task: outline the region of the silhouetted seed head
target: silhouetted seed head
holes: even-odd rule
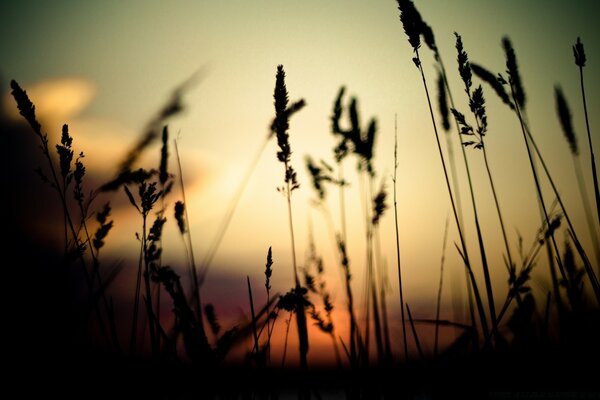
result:
[[[315,285],[315,279],[313,275],[311,274],[305,269],[303,272],[304,273],[305,285],[308,290],[313,293],[317,293],[317,291]]]
[[[584,67],[586,63],[586,57],[583,44],[580,40],[579,36],[576,43],[573,47],[573,49],[575,60],[576,65],[580,67]]]
[[[472,72],[476,75],[483,81],[489,84],[503,102],[507,105],[512,109],[514,109],[514,106],[504,88],[503,84],[499,81],[498,77],[483,67],[479,65],[474,63],[470,63],[471,68]]]
[[[303,108],[306,105],[303,99],[294,103],[288,108],[288,94],[285,82],[285,72],[282,65],[277,65],[276,82],[274,93],[274,102],[276,115],[271,128],[276,134],[278,144],[280,151],[276,153],[279,161],[286,163],[290,161],[291,151],[289,143],[289,137],[288,133],[289,125],[289,119],[291,115]]]
[[[285,73],[282,65],[278,65],[276,76],[276,83],[274,92],[275,118],[271,126],[271,130],[276,133],[278,145],[280,149],[277,153],[278,160],[286,165],[285,176],[284,182],[290,185],[288,194],[299,187],[296,173],[291,165],[289,165],[291,154],[291,149],[289,143],[289,136],[288,132],[289,126],[289,117],[304,107],[305,103],[303,99],[299,100],[288,107],[288,95],[285,83]]]
[[[343,109],[342,108],[342,99],[344,95],[345,91],[345,87],[342,86],[339,91],[335,101],[333,110],[331,118],[332,126],[332,133],[336,136],[341,136],[340,142],[338,144],[334,149],[334,155],[336,162],[341,162],[347,155],[349,151],[348,144],[349,139],[348,132],[342,130],[340,126],[340,121]]]
[[[97,212],[96,219],[100,224],[105,224],[107,219],[110,214],[111,210],[110,204],[108,201],[103,207],[102,211],[98,213]]]
[[[158,214],[157,217],[154,222],[149,231],[149,233],[147,239],[149,241],[156,242],[160,241],[160,239],[162,235],[162,230],[165,223],[167,219],[160,214]]]
[[[16,101],[20,114],[23,116],[33,129],[36,134],[42,136],[41,130],[41,126],[37,120],[35,114],[35,107],[29,98],[25,90],[21,89],[21,88],[15,80],[11,80],[12,95]]]
[[[101,225],[97,230],[95,233],[94,237],[93,242],[92,242],[95,249],[98,250],[103,247],[104,243],[105,243],[104,240],[113,226],[113,222],[112,220],[105,224]]]
[[[437,59],[439,55],[438,54],[438,50],[435,41],[434,35],[432,30],[430,26],[421,19],[421,31],[424,40],[429,49],[433,51],[436,58]]]
[[[470,95],[470,89],[472,85],[472,74],[468,59],[468,55],[464,50],[462,40],[460,35],[455,32],[456,42],[455,46],[457,50],[458,54],[457,59],[458,63],[458,67],[459,73],[465,85],[465,91]]]
[[[544,233],[544,239],[546,240],[552,236],[556,230],[560,227],[561,223],[561,219],[562,217],[561,215],[557,215],[550,220],[550,224],[547,227]]]
[[[157,183],[156,182],[152,182],[148,184],[146,182],[142,182],[139,186],[139,195],[141,199],[142,212],[145,214],[152,210],[153,207],[156,202],[162,195],[162,191],[157,191],[156,187]]]
[[[479,123],[478,129],[478,133],[480,136],[484,136],[487,130],[487,119],[485,107],[485,99],[483,95],[483,90],[480,84],[472,94],[470,98],[469,105],[471,110],[474,114]]]
[[[347,256],[346,245],[343,239],[340,235],[337,235],[336,238],[338,247],[341,257],[341,262],[345,275],[345,280],[350,283],[351,277],[349,265],[349,260]]]
[[[155,169],[147,170],[140,168],[134,171],[129,171],[129,170],[120,172],[118,176],[113,180],[108,182],[101,186],[99,190],[103,192],[116,190],[123,185],[128,184],[135,183],[139,183],[143,182],[147,180],[158,173]]]
[[[83,178],[85,174],[86,170],[84,165],[81,160],[84,156],[84,152],[80,152],[79,156],[75,162],[75,169],[73,173],[73,177],[75,182],[74,197],[78,202],[82,202],[84,197],[82,183],[83,185]]]
[[[467,136],[474,136],[474,131],[472,127],[466,120],[465,115],[452,107],[451,111],[453,115],[460,127],[460,134]],[[462,145],[466,147],[476,144],[477,142],[473,140],[469,140],[464,142],[463,140]]]
[[[69,135],[68,126],[67,124],[64,124],[62,128],[61,140],[61,144],[67,148],[71,148],[72,144],[72,137]]]
[[[137,204],[137,203],[133,195],[127,186],[125,184],[124,188],[125,194],[126,192],[127,197],[130,202],[137,210],[137,211],[141,213],[141,211]]]
[[[523,88],[521,79],[519,74],[517,62],[515,53],[510,40],[507,36],[502,39],[503,46],[505,51],[507,72],[509,77],[510,82],[514,92],[514,98],[518,106],[522,108],[525,106],[525,94]]]
[[[204,309],[206,317],[212,332],[214,336],[218,336],[219,333],[221,329],[220,325],[218,322],[213,304],[208,304],[207,303]]]
[[[168,129],[166,125],[165,125],[162,132],[162,139],[161,156],[159,170],[159,177],[160,183],[164,186],[169,177],[167,169],[168,159]]]
[[[325,321],[320,312],[315,309],[314,305],[309,308],[309,312],[311,317],[319,329],[323,332],[327,334],[331,333],[333,330],[333,324],[329,321]]]
[[[285,310],[289,312],[296,312],[298,306],[300,305],[304,308],[311,306],[312,304],[307,297],[307,288],[299,286],[295,286],[288,292],[284,295],[280,295],[276,308]]]
[[[355,152],[357,143],[360,143],[360,122],[358,113],[357,108],[357,99],[353,96],[350,101],[349,110],[349,116],[351,127],[349,135],[349,139],[354,143],[355,147]]]
[[[185,212],[185,207],[183,202],[179,201],[178,200],[175,204],[174,209],[174,215],[178,225],[179,230],[182,235],[186,232],[186,224],[184,212]]]
[[[270,246],[269,248],[266,261],[265,270],[265,286],[267,291],[271,290],[270,279],[272,275],[272,268],[271,268],[273,264],[272,255],[272,249]]]
[[[119,172],[129,171],[145,149],[159,137],[161,128],[164,126],[166,120],[174,116],[184,110],[183,95],[188,88],[198,80],[199,74],[204,71],[199,70],[173,90],[168,100],[154,117],[150,121],[147,125],[145,130],[134,146],[133,146],[119,166]]]
[[[375,138],[377,131],[377,121],[373,118],[372,118],[367,129],[367,133],[365,143],[366,146],[365,151],[365,158],[369,161],[369,165],[372,160],[374,155],[374,146]]]
[[[275,120],[275,130],[280,151],[277,154],[278,160],[282,162],[288,162],[291,154],[288,138],[289,119],[286,112],[288,101],[288,94],[285,82],[285,72],[282,65],[277,65],[276,82],[274,93],[274,102],[276,115]]]
[[[347,138],[353,145],[353,153],[359,157],[358,167],[361,171],[363,168],[370,173],[373,173],[372,163],[374,143],[377,129],[377,124],[375,119],[372,118],[366,131],[363,131],[360,126],[360,120],[357,105],[357,99],[352,96],[348,109],[351,129],[345,133]]]
[[[487,130],[487,117],[485,111],[485,100],[483,96],[483,91],[481,85],[471,93],[472,81],[472,73],[470,64],[467,53],[464,49],[461,36],[455,32],[456,40],[456,47],[458,54],[457,58],[459,73],[465,85],[465,91],[469,98],[469,106],[471,111],[474,115],[478,123],[477,133],[481,136],[484,136]],[[472,132],[472,128],[464,122],[464,116],[461,121],[455,112],[455,116],[460,125],[464,125],[461,129],[461,133]],[[474,143],[475,148],[483,148],[483,142],[480,137],[478,141],[463,142],[463,145],[467,146]]]
[[[341,117],[343,109],[342,108],[342,99],[344,95],[345,91],[345,87],[343,85],[339,90],[338,94],[334,103],[334,106],[331,118],[332,126],[332,134],[343,134],[339,124]]]
[[[448,133],[450,129],[449,112],[447,101],[447,97],[446,88],[442,73],[438,71],[438,77],[437,81],[438,87],[438,97],[439,109],[442,120],[442,124],[443,128]]]
[[[572,124],[571,114],[568,105],[560,87],[555,85],[555,94],[557,111],[562,128],[566,138],[569,144],[571,151],[574,155],[579,155],[578,146],[576,136]]]
[[[56,145],[56,149],[59,156],[59,162],[61,174],[62,178],[66,180],[70,172],[71,164],[73,157],[73,151],[71,148],[72,142],[72,138],[69,134],[68,125],[64,124],[62,128],[61,145]]]
[[[377,225],[384,212],[387,207],[385,203],[387,193],[386,195],[383,186],[382,189],[373,200],[373,211],[372,224]]]
[[[415,52],[420,46],[420,36],[422,29],[422,20],[412,1],[408,0],[397,0],[400,13],[400,20],[403,26],[405,33],[408,37],[409,42]]]
[[[322,201],[326,198],[326,192],[324,184],[326,182],[332,182],[339,183],[326,173],[331,173],[332,169],[325,163],[321,160],[321,167],[316,164],[310,156],[306,156],[305,159],[306,165],[314,188],[317,193],[319,200]]]
[[[111,209],[108,201],[104,206],[102,211],[96,214],[96,220],[101,224],[95,233],[92,243],[95,249],[98,250],[104,245],[104,240],[113,226],[113,220],[107,222],[107,218],[109,217]]]
[[[385,190],[385,185],[382,183],[380,190],[373,200],[373,211],[372,224],[377,225],[382,217],[384,212],[387,208],[386,200],[387,194]]]
[[[332,312],[330,311],[333,311],[334,307],[330,297],[331,297],[329,293],[324,293],[323,300],[324,304],[324,308],[325,310],[328,314]]]

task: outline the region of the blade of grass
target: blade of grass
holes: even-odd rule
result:
[[[415,341],[420,359],[423,360],[425,359],[424,355],[418,335],[415,326],[410,309],[408,304],[407,302],[406,307],[409,318],[412,331]]]
[[[253,301],[252,292],[249,276],[247,276],[247,282],[249,298],[250,307],[252,320],[252,327],[253,335],[255,343],[255,347],[256,355],[258,356],[260,352],[260,350],[256,325],[256,320]]]
[[[397,136],[397,113],[395,116],[395,134],[394,157],[394,167],[393,186],[394,205],[395,227],[396,249],[396,256],[398,272],[399,287],[402,329],[402,337],[405,362],[408,357],[408,351],[406,330],[406,326],[403,303],[404,303],[401,266],[399,232],[397,196],[397,180],[398,158],[397,149],[398,145]]]
[[[436,310],[436,324],[435,328],[434,351],[434,356],[438,356],[438,346],[439,322],[441,304],[441,300],[443,280],[443,274],[445,259],[445,253],[446,249],[448,228],[449,219],[447,216],[445,225],[443,243],[441,260],[440,265],[440,277],[438,290]]]

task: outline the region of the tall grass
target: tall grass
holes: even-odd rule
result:
[[[402,23],[410,44],[412,46],[415,56],[412,60],[420,73],[429,109],[435,137],[446,184],[460,240],[460,251],[463,259],[473,287],[480,322],[485,336],[488,336],[489,332],[487,321],[482,302],[473,273],[464,235],[460,222],[452,191],[445,160],[441,146],[436,122],[434,117],[426,79],[419,55],[420,37],[423,31],[423,22],[418,12],[411,1],[407,0],[398,0],[400,12],[400,19]]]
[[[306,290],[301,287],[296,260],[296,249],[293,224],[291,200],[291,196],[293,191],[299,188],[296,172],[291,165],[291,150],[289,142],[289,120],[292,115],[304,107],[306,102],[302,99],[288,106],[288,94],[285,82],[285,72],[282,65],[278,65],[277,69],[275,90],[274,91],[275,117],[272,128],[276,135],[278,145],[280,150],[277,153],[277,158],[284,166],[284,186],[277,189],[283,194],[287,201],[288,217],[292,256],[292,262],[295,285],[294,292],[296,299],[295,309],[298,329],[299,348],[301,368],[307,370],[307,354],[309,349],[307,325],[306,319],[304,299],[304,291]]]
[[[332,184],[338,188],[339,224],[337,231],[328,210],[326,216],[342,273],[341,286],[347,299],[343,313],[334,306],[335,290],[325,276],[325,259],[318,255],[311,229],[308,257],[304,265],[298,263],[292,197],[300,185],[292,162],[289,132],[291,116],[305,107],[304,99],[290,103],[282,64],[276,67],[274,95],[275,116],[269,133],[238,189],[198,272],[196,265],[181,162],[176,140],[174,144],[182,198],[171,206],[167,202],[176,178],[168,170],[168,130],[164,121],[182,110],[181,86],[149,125],[120,166],[117,176],[99,189],[106,192],[122,188],[140,223],[136,236],[140,246],[130,299],[132,311],[129,334],[129,360],[141,360],[150,353],[152,368],[192,363],[203,394],[209,394],[210,378],[219,375],[238,383],[226,359],[238,345],[243,351],[241,376],[250,376],[243,389],[254,394],[252,385],[265,378],[270,391],[277,382],[278,370],[285,370],[290,325],[296,319],[300,371],[290,369],[303,397],[308,397],[309,372],[324,373],[308,366],[309,339],[324,334],[330,340],[337,371],[341,372],[348,397],[380,395],[384,388],[400,389],[381,377],[400,365],[411,378],[406,322],[410,324],[416,352],[423,362],[447,361],[464,376],[469,374],[460,367],[468,366],[489,380],[496,371],[505,379],[525,360],[536,363],[554,377],[566,374],[563,367],[585,372],[582,360],[594,361],[599,351],[598,340],[600,285],[594,269],[528,124],[524,87],[519,72],[514,49],[508,37],[503,39],[507,80],[469,62],[460,34],[455,34],[459,72],[475,124],[471,125],[454,104],[442,59],[431,30],[410,0],[398,0],[401,22],[413,52],[413,60],[422,83],[459,241],[456,245],[473,294],[486,352],[481,355],[473,305],[470,325],[440,319],[449,223],[446,219],[434,317],[414,318],[405,297],[406,263],[400,257],[400,239],[397,117],[395,121],[393,190],[395,238],[401,320],[398,327],[388,321],[388,283],[385,258],[380,238],[391,234],[381,222],[389,204],[385,179],[376,193],[375,139],[379,132],[374,117],[365,127],[361,126],[356,96],[344,107],[344,86],[337,93],[329,123],[337,142],[333,152],[336,168],[305,158],[319,201],[325,203],[325,185]],[[250,274],[246,278],[250,317],[244,317],[223,331],[213,304],[202,305],[200,291],[207,271],[260,154],[271,137],[277,137],[277,159],[284,167],[283,185],[278,189],[286,201],[293,279],[292,289],[283,295],[277,295],[272,278],[273,254],[269,246],[264,270],[266,303],[258,308],[259,295],[252,291]],[[10,85],[19,110],[37,137],[47,167],[38,169],[38,176],[55,191],[60,201],[64,275],[69,280],[70,264],[78,259],[87,295],[75,325],[88,337],[75,343],[82,355],[94,348],[91,320],[100,328],[104,346],[121,354],[120,338],[127,329],[117,324],[115,304],[107,292],[119,269],[103,276],[99,256],[114,225],[109,202],[96,212],[92,223],[92,203],[99,191],[85,192],[83,154],[76,155],[73,135],[65,123],[55,153],[35,114],[35,107],[23,89],[13,80]],[[472,74],[489,84],[502,101],[514,111],[519,121],[542,219],[528,249],[519,234],[517,256],[513,257],[490,167],[485,139],[488,127],[486,104],[481,85],[473,89]],[[439,75],[438,86],[444,129],[449,130],[446,95],[450,103],[463,153],[488,304],[484,306],[466,244],[468,238],[459,198],[459,181],[452,155],[449,172],[432,106],[428,82],[420,55],[421,37],[434,54]],[[482,234],[495,228],[481,227],[465,147],[481,150],[506,253],[507,291],[492,291],[496,261],[488,260]],[[358,326],[347,245],[349,230],[364,222],[365,246],[364,272],[364,325]],[[585,177],[577,158],[579,153],[566,100],[558,87],[555,93],[560,121],[571,150],[590,236],[598,254],[597,230],[586,200]],[[166,210],[171,209],[183,241],[189,282],[183,282],[175,267],[163,264],[163,232],[171,216]],[[356,156],[362,214],[354,221],[346,214],[344,161],[349,154]],[[579,38],[573,50],[579,70],[597,207],[600,203],[583,80],[586,56]],[[132,168],[139,158],[163,129],[158,169]],[[543,246],[547,251],[551,291],[533,277]],[[461,333],[448,346],[440,345],[440,326],[459,328]],[[436,324],[432,340],[417,329],[420,323]],[[349,321],[348,339],[337,334],[341,317]],[[172,323],[163,317],[165,301],[171,300]],[[542,191],[544,175],[550,184],[554,202]],[[561,232],[565,234],[564,251],[560,253],[555,236]],[[275,326],[280,313],[289,312],[286,326]],[[272,335],[284,335],[282,347],[276,350]],[[270,361],[277,350],[281,350],[281,368]],[[377,352],[378,368],[371,363],[373,343]],[[345,370],[340,344],[349,362],[349,371]],[[426,353],[428,341],[433,340],[433,355]],[[403,361],[393,353],[394,348],[402,348]],[[543,295],[540,302],[534,289],[539,286]],[[498,312],[495,299],[505,299]],[[440,376],[425,374],[425,379],[433,381]],[[348,116],[348,127],[343,126],[342,115]],[[309,320],[317,327],[309,330]],[[35,317],[35,309],[26,314]]]
[[[397,116],[395,120],[394,130],[395,134],[394,139],[395,139],[394,146],[394,169],[393,184],[394,188],[393,190],[394,212],[395,223],[396,257],[398,272],[399,293],[399,297],[401,308],[402,340],[403,344],[404,356],[405,362],[408,358],[408,349],[406,331],[406,321],[404,311],[404,302],[401,265],[398,220],[397,188],[397,171],[398,167],[397,144]]]
[[[600,246],[597,229],[589,202],[588,197],[588,193],[585,182],[585,178],[583,173],[579,156],[580,154],[577,138],[572,123],[572,116],[568,104],[560,86],[555,86],[555,94],[557,113],[566,139],[569,145],[581,200],[586,219],[589,234],[593,244],[597,263],[600,262]]]
[[[580,82],[583,106],[584,106],[584,113],[588,138],[588,143],[590,155],[593,178],[596,206],[599,224],[600,222],[600,190],[598,184],[598,179],[594,153],[593,151],[591,135],[590,129],[585,91],[583,68],[585,67],[587,59],[585,53],[584,46],[579,37],[578,36],[576,44],[573,47],[573,51],[575,60],[575,64],[579,67]]]

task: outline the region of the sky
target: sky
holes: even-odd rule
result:
[[[395,1],[172,1],[72,1],[7,1],[0,5],[0,73],[6,111],[15,122],[19,118],[9,94],[8,80],[15,79],[30,95],[49,135],[56,141],[63,123],[69,123],[77,148],[85,152],[88,169],[104,180],[116,172],[117,164],[176,86],[200,70],[197,83],[184,92],[185,112],[169,121],[170,133],[178,139],[195,250],[200,258],[206,253],[230,201],[266,137],[274,112],[272,99],[277,64],[284,65],[290,100],[304,99],[308,105],[291,119],[290,136],[292,159],[301,186],[292,196],[298,263],[304,266],[311,227],[336,304],[342,309],[345,299],[331,233],[322,212],[310,204],[315,197],[303,162],[306,155],[333,163],[330,115],[339,88],[345,85],[347,96],[357,96],[362,125],[375,117],[378,125],[375,153],[376,186],[383,181],[388,191],[388,207],[380,226],[381,258],[388,271],[390,319],[398,321],[398,293],[394,221],[392,205],[395,124],[397,119],[398,167],[396,184],[401,257],[405,294],[414,312],[424,318],[432,317],[439,279],[446,220],[450,218],[445,257],[444,315],[452,319],[452,299],[462,298],[464,278],[460,258],[454,245],[458,240],[421,78],[412,61],[413,53],[404,34]],[[530,126],[585,245],[593,253],[568,147],[555,113],[554,86],[560,84],[569,102],[589,191],[592,187],[578,71],[570,48],[581,36],[589,62],[584,71],[592,140],[597,147],[600,70],[595,66],[600,52],[597,1],[415,1],[424,20],[433,28],[457,107],[470,118],[466,96],[457,71],[454,31],[460,34],[470,59],[495,72],[505,73],[501,39],[508,34],[515,49],[527,97]],[[206,298],[229,310],[245,309],[245,279],[248,275],[256,288],[263,288],[266,251],[272,245],[275,263],[273,275],[275,291],[285,292],[293,281],[286,199],[275,189],[283,183],[283,165],[276,160],[276,141],[270,141],[259,157],[208,275]],[[530,168],[517,119],[484,84],[489,126],[486,147],[513,253],[518,253],[518,234],[522,235],[526,250],[534,240],[540,222]],[[480,151],[467,149],[495,286],[500,294],[507,286],[499,226]],[[355,159],[351,157],[343,163],[347,179],[348,246],[356,291],[360,293],[365,255],[363,214]],[[123,192],[115,195],[115,227],[108,237],[106,251],[114,257],[136,258],[138,220],[128,207]],[[456,158],[468,246],[478,256],[463,163]],[[173,265],[184,265],[182,242],[172,220],[165,233],[165,261]],[[423,47],[421,55],[438,125],[436,70],[431,52]],[[533,285],[545,292],[549,283],[542,256]],[[456,133],[441,139],[445,158],[450,148],[457,156],[461,154]],[[339,231],[337,195],[331,187],[327,203]],[[159,146],[149,149],[139,165],[157,165]],[[171,171],[176,171],[175,159],[171,157]],[[117,285],[126,293],[127,282]],[[481,279],[479,262],[475,274]],[[551,198],[546,182],[543,190]]]

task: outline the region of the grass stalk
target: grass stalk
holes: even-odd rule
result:
[[[593,178],[596,207],[599,225],[600,223],[600,190],[598,184],[598,179],[595,158],[592,143],[589,121],[585,91],[583,68],[586,63],[586,58],[583,44],[578,36],[576,44],[573,47],[576,65],[579,67],[580,83],[584,113],[588,138],[588,143],[590,154],[591,163]]]
[[[424,360],[425,358],[421,345],[418,334],[417,333],[414,321],[408,304],[407,302],[406,307],[407,311],[412,331],[415,342],[419,356],[421,360]]]
[[[252,330],[253,336],[255,344],[254,348],[257,356],[257,358],[260,353],[260,349],[259,345],[257,329],[256,324],[256,318],[254,309],[254,305],[251,286],[249,276],[247,276],[247,283],[249,299],[250,308],[252,321],[251,320]],[[268,301],[267,304],[268,306]]]
[[[408,351],[406,329],[406,324],[404,310],[404,300],[402,280],[401,260],[400,253],[399,226],[397,194],[397,180],[398,158],[398,154],[397,149],[398,145],[397,136],[397,115],[395,115],[395,123],[394,127],[395,131],[394,160],[393,192],[395,227],[396,251],[396,257],[398,272],[399,293],[399,297],[401,308],[402,336],[404,355],[405,362],[408,357]]]
[[[439,138],[437,127],[434,116],[430,97],[425,76],[419,56],[418,48],[415,49],[416,61],[415,61],[420,72],[427,100],[435,136],[446,184],[450,199],[453,212],[459,235],[463,258],[465,265],[469,272],[469,276],[473,285],[473,289],[481,325],[485,336],[488,336],[489,332],[488,326],[482,302],[472,270],[461,225],[458,217],[457,210],[452,192],[445,161]]]
[[[436,307],[436,321],[434,339],[434,355],[437,356],[438,354],[439,321],[440,319],[441,299],[443,283],[443,276],[447,238],[449,218],[447,216],[445,225],[443,243],[441,260],[440,265],[440,278],[438,287],[438,291]]]
[[[142,243],[140,243],[140,251],[138,264],[138,268],[136,280],[136,284],[134,296],[134,301],[131,332],[130,341],[130,353],[133,357],[138,349],[136,347],[137,343],[137,338],[138,318],[140,298],[142,276],[143,254],[144,249]]]
[[[487,173],[495,202],[496,208],[498,214],[506,248],[509,264],[513,265],[510,249],[506,235],[503,221],[487,157],[487,153],[484,143],[484,137],[487,131],[487,118],[485,110],[485,101],[481,85],[472,92],[472,73],[470,64],[467,53],[464,49],[461,36],[455,31],[458,67],[459,73],[465,86],[465,91],[468,97],[469,103],[469,107],[475,118],[476,125],[476,129],[467,123],[464,116],[454,108],[452,110],[456,123],[462,126],[460,133],[462,147],[471,146],[482,150]],[[476,224],[480,249],[485,283],[492,326],[492,330],[496,333],[496,312],[492,286],[484,243],[479,224],[478,218],[476,216]],[[462,136],[467,136],[473,139],[469,141],[462,141]],[[474,210],[476,210],[474,198],[472,198]],[[473,191],[471,193],[473,197]]]
[[[557,187],[536,143],[527,124],[524,122],[524,129],[543,169],[559,204],[573,238],[579,254],[583,260],[586,271],[589,277],[596,296],[600,303],[600,285],[598,281],[598,278],[594,272],[590,262],[577,235],[576,231],[566,208],[563,202]],[[566,276],[562,267],[562,264],[559,263],[561,278],[566,280]],[[554,242],[555,250],[558,255],[558,250]],[[556,260],[560,261],[559,256]]]
[[[245,173],[228,205],[228,207],[206,254],[202,261],[200,269],[199,285],[202,286],[204,282],[209,269],[223,239],[247,185],[266,147],[273,135],[270,133],[262,143],[258,149],[250,163],[246,169]]]
[[[289,120],[291,116],[305,106],[304,100],[298,101],[288,106],[288,94],[285,82],[285,72],[282,65],[278,65],[276,76],[276,83],[273,96],[276,115],[271,127],[272,131],[275,132],[280,150],[276,153],[278,161],[282,162],[284,166],[284,181],[285,185],[279,189],[285,196],[287,204],[287,209],[292,255],[292,262],[295,284],[296,306],[296,316],[298,333],[300,360],[301,370],[307,370],[307,355],[309,347],[308,338],[308,332],[303,293],[298,274],[291,201],[292,191],[299,187],[297,180],[296,173],[290,164],[291,158],[291,150],[289,142]]]
[[[193,243],[191,235],[191,228],[189,224],[190,219],[189,219],[187,203],[185,193],[185,189],[183,173],[181,165],[181,160],[178,148],[177,140],[175,138],[174,145],[177,162],[181,190],[184,207],[185,219],[188,222],[185,236],[187,239],[187,248],[189,252],[190,267],[192,280],[191,300],[196,309],[196,316],[200,326],[201,332],[205,332],[202,314],[202,309],[200,295],[200,282],[198,278],[198,273],[195,261],[193,247]]]
[[[367,238],[367,265],[369,269],[369,289],[372,300],[373,314],[373,322],[374,326],[377,352],[379,363],[382,364],[384,360],[385,356],[381,318],[377,287],[374,254],[374,233],[375,227],[372,221],[372,217],[370,212],[370,207],[366,206]],[[373,175],[368,173],[368,200],[367,205],[371,205],[371,199],[374,199],[373,182]]]
[[[523,119],[520,107],[515,97],[515,91],[514,84],[510,78],[509,81],[511,93],[511,96],[515,104],[515,111],[519,120],[524,139],[529,161],[533,176],[536,190],[537,197],[542,215],[542,220],[549,228],[551,224],[545,204],[535,164],[531,150],[529,138],[527,134],[528,130]],[[549,263],[549,267],[550,271],[553,288],[556,300],[560,311],[562,308],[562,303],[559,288],[558,280],[554,264],[553,250],[546,240],[546,245]],[[560,266],[560,257],[554,240],[554,235],[552,231],[551,237],[554,244],[554,252],[557,256],[556,258]],[[561,266],[560,269],[563,275],[564,279],[567,279]]]

